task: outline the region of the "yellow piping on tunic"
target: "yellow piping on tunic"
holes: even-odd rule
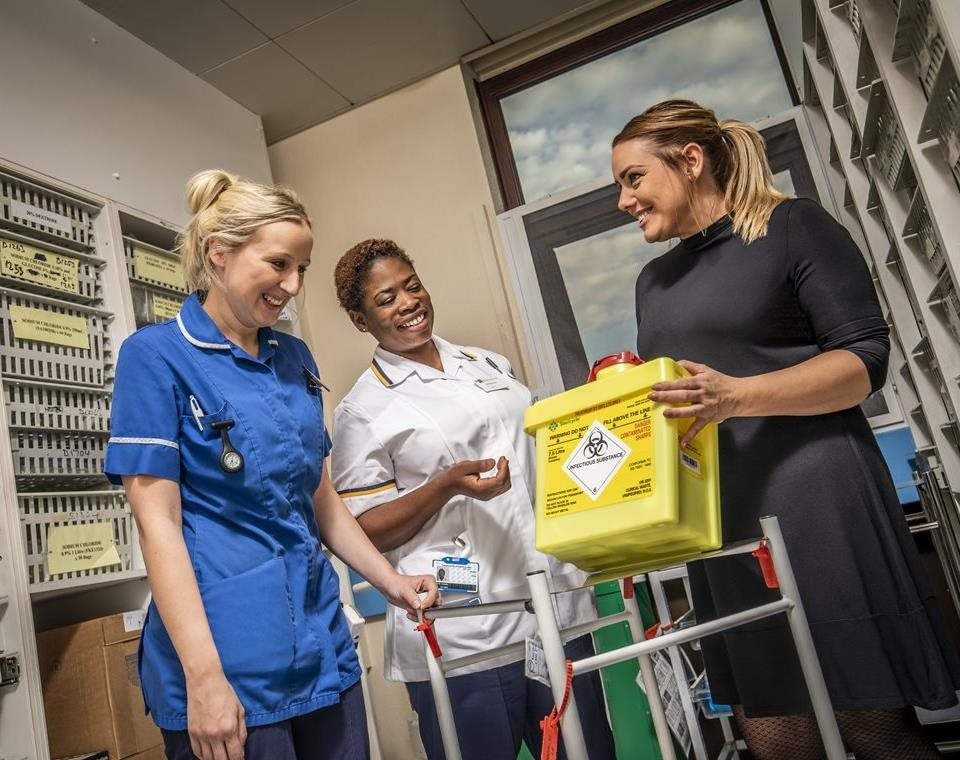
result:
[[[393,384],[385,374],[374,361],[370,366],[371,370],[377,379],[386,387],[391,387]]]
[[[346,497],[350,498],[373,495],[396,487],[396,480],[391,480],[377,485],[352,489],[347,489],[337,492],[342,497]]]

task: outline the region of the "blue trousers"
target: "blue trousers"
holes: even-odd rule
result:
[[[244,750],[245,760],[369,760],[369,743],[362,689],[359,681],[342,693],[340,702],[304,715],[274,724],[249,728]],[[188,732],[162,730],[167,760],[194,760]]]
[[[516,760],[523,739],[535,758],[540,756],[542,734],[539,723],[553,708],[554,702],[551,689],[524,676],[524,663],[520,661],[496,668],[448,678],[447,682],[463,760]],[[590,760],[615,760],[614,742],[607,718],[600,676],[595,671],[574,678],[573,686]],[[446,760],[429,680],[405,684],[413,707],[418,714],[420,734],[429,760]],[[591,637],[586,635],[569,642],[565,648],[568,657],[576,660],[594,654]],[[566,759],[561,740],[559,758]]]

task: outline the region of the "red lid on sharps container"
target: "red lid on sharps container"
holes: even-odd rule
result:
[[[587,382],[591,382],[595,381],[599,372],[608,367],[620,364],[633,365],[640,365],[645,361],[630,351],[621,351],[603,357],[595,361],[588,375]]]

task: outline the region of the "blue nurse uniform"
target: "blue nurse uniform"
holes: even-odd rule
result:
[[[245,710],[247,726],[262,726],[300,716],[338,702],[341,693],[360,679],[360,667],[340,604],[338,577],[322,550],[312,502],[331,443],[325,427],[316,364],[302,340],[265,328],[259,330],[260,354],[256,359],[226,339],[194,294],[187,299],[175,320],[142,329],[124,341],[118,359],[105,470],[114,484],[123,476],[142,474],[176,481],[180,487],[184,541],[192,562],[209,625],[227,677]],[[140,672],[146,705],[158,726],[169,731],[188,727],[184,672],[158,612],[151,602],[142,636]],[[219,463],[225,447],[232,446],[244,459],[240,471],[230,472]],[[233,421],[226,435],[214,423]]]

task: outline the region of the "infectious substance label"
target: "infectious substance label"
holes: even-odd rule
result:
[[[556,485],[546,493],[545,517],[549,518],[600,507],[652,494],[654,487],[652,420],[653,402],[641,395],[586,410],[576,415],[550,423],[548,430],[547,482]],[[563,477],[556,476],[558,469],[563,471]]]

